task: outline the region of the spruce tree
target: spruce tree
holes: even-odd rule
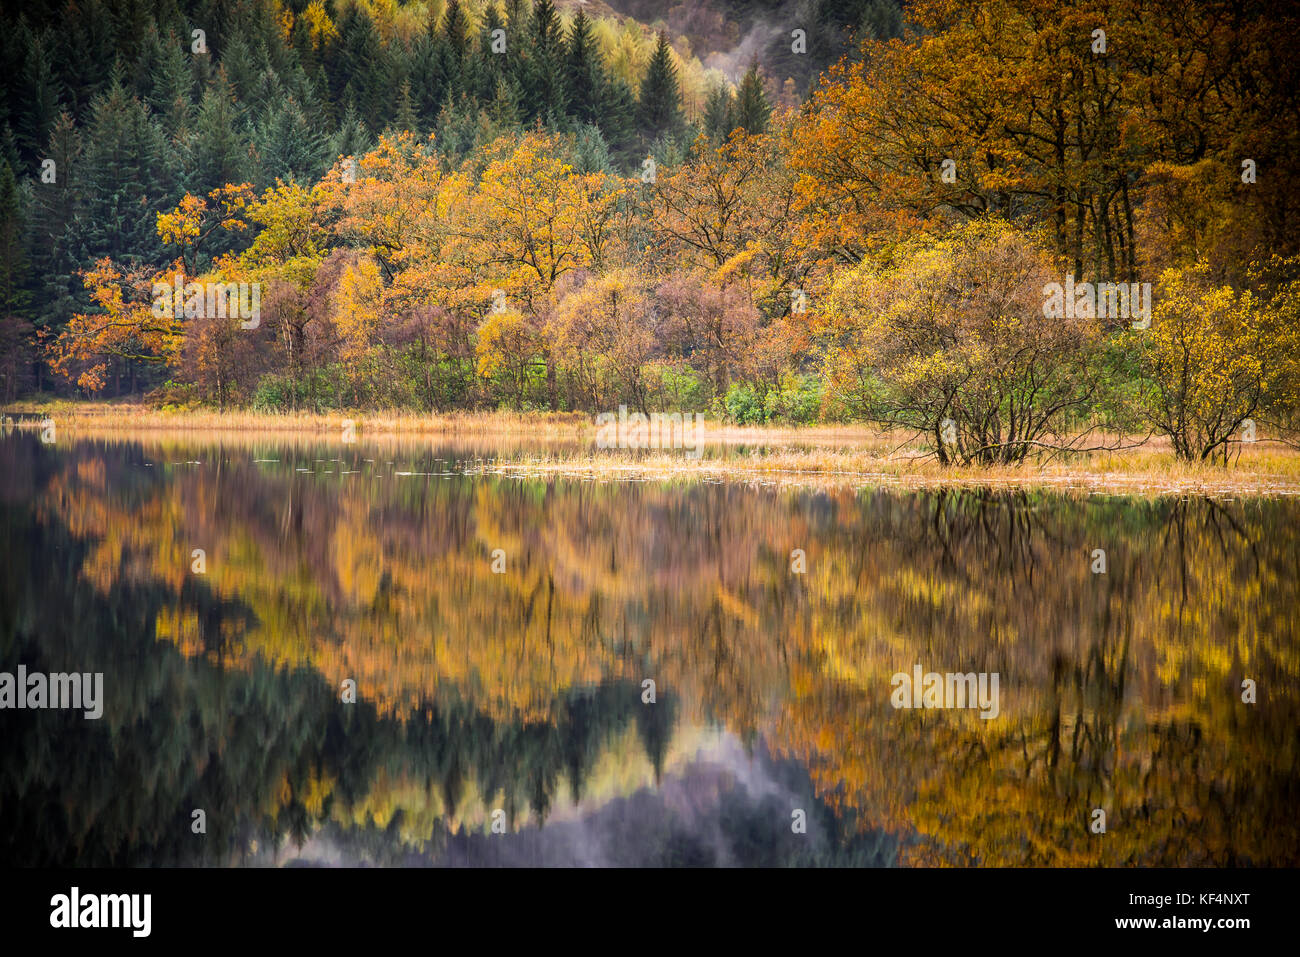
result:
[[[433,30],[418,35],[412,45],[408,60],[408,81],[410,85],[412,107],[421,130],[434,128],[439,107],[448,92],[442,60],[444,56],[444,42]]]
[[[303,111],[291,96],[269,106],[252,133],[260,166],[259,184],[263,187],[273,185],[277,179],[309,185],[323,173],[327,161],[325,140],[319,132],[312,127]]]
[[[596,123],[600,121],[602,109],[610,80],[601,62],[599,51],[591,22],[580,8],[571,25],[565,58],[564,75],[570,113],[582,123]]]
[[[331,165],[340,157],[359,157],[370,150],[374,141],[370,133],[353,108],[347,107],[333,137],[329,139],[326,155],[326,164]]]
[[[575,172],[582,174],[599,173],[614,173],[614,169],[609,151],[599,127],[593,124],[585,123],[580,125],[574,136],[573,154],[573,165]]]
[[[754,61],[744,76],[736,95],[734,118],[734,125],[745,130],[751,134],[760,134],[766,131],[772,110],[758,71],[757,61]]]
[[[416,115],[409,78],[402,82],[393,119],[390,124],[390,128],[397,131],[409,131],[415,134],[417,138],[422,138],[427,131],[422,125]]]
[[[567,100],[564,72],[564,42],[561,24],[552,0],[536,0],[532,11],[525,64],[523,89],[525,118],[552,122],[563,118],[566,114]]]
[[[478,64],[470,42],[470,24],[460,0],[450,0],[440,23],[435,26],[431,25],[431,36],[436,40],[434,47],[433,69],[440,103],[448,97],[457,98],[462,93],[467,92],[474,96],[478,91]]]
[[[376,27],[370,16],[357,7],[350,7],[338,24],[339,37],[332,48],[327,67],[331,91],[337,101],[346,103],[350,100],[359,114],[372,130],[382,129],[390,112],[389,105],[391,75],[390,64]]]
[[[469,18],[465,12],[460,0],[449,0],[441,25],[441,33],[448,62],[463,70],[466,66],[471,54]]]
[[[437,118],[436,129],[438,151],[451,166],[456,166],[472,151],[479,140],[480,132],[488,120],[477,106],[477,101],[465,94],[453,100],[449,97],[444,103]]]
[[[718,143],[726,140],[734,127],[734,99],[731,92],[723,82],[710,89],[703,112],[702,121],[705,133],[713,142]]]
[[[509,69],[507,60],[515,55],[516,48],[512,46],[508,34],[504,53],[493,53],[493,36],[497,31],[505,28],[505,22],[499,9],[495,3],[490,3],[485,11],[482,28],[479,35],[478,67],[475,72],[478,99],[483,102],[490,102],[495,94],[498,78]]]
[[[174,182],[175,171],[166,137],[140,101],[126,92],[115,72],[107,91],[95,101],[87,131],[81,182],[85,216],[78,217],[79,241],[94,259],[105,256],[150,261],[156,254],[156,214],[174,204],[180,198]]]
[[[149,65],[148,87],[145,98],[152,111],[159,119],[168,135],[174,138],[188,128],[193,118],[193,75],[188,58],[175,34],[168,34],[165,38],[155,35],[146,59]]]
[[[642,81],[637,112],[637,121],[643,142],[650,143],[664,136],[672,136],[679,133],[685,126],[680,103],[680,90],[666,35],[660,31],[656,49],[648,65],[645,77]]]
[[[20,149],[27,155],[32,156],[44,145],[60,111],[61,84],[52,61],[52,46],[47,33],[33,34],[24,28],[19,34],[19,41],[28,45],[26,62],[19,84],[21,95],[18,99],[14,129]]]
[[[310,22],[304,17],[297,17],[294,21],[290,37],[290,43],[304,72],[309,76],[314,76],[317,69],[321,64],[321,59],[312,40]]]
[[[903,37],[904,24],[901,6],[894,0],[868,0],[860,18],[859,38],[864,39],[889,40]]]
[[[519,105],[521,98],[510,77],[503,75],[498,77],[493,98],[487,107],[487,114],[495,124],[504,130],[520,126],[521,119]]]
[[[20,169],[21,160],[15,136],[9,124],[5,122],[0,127],[0,162],[6,163],[14,170]]]
[[[630,168],[641,160],[636,118],[637,102],[632,89],[620,79],[612,78],[605,88],[602,98],[599,119],[602,133],[616,164],[623,168]]]
[[[78,15],[65,21],[55,37],[56,49],[55,62],[59,70],[62,89],[67,92],[67,102],[75,119],[83,122],[89,114],[93,101],[108,85],[111,73],[117,62],[118,49],[115,43],[112,28],[113,18],[101,0],[89,0],[79,8]]]
[[[81,211],[79,182],[84,178],[81,168],[81,138],[71,114],[65,111],[57,119],[43,153],[55,163],[56,176],[53,183],[45,183],[36,178],[32,188],[32,212],[29,219],[31,235],[32,266],[39,280],[38,300],[42,305],[38,313],[38,323],[57,327],[65,323],[80,305],[77,298],[84,291],[75,271],[81,267],[67,238],[69,230]]]
[[[0,316],[26,316],[31,302],[31,294],[28,286],[30,271],[25,243],[26,219],[23,199],[14,170],[8,162],[0,162]]]
[[[189,192],[202,195],[225,184],[244,182],[248,177],[248,154],[244,131],[244,119],[223,70],[219,68],[216,79],[203,95],[189,146],[186,188]]]
[[[32,382],[30,341],[33,327],[30,321],[31,291],[29,285],[31,276],[24,243],[25,221],[23,199],[12,167],[6,160],[0,163],[0,401],[10,402]]]
[[[228,81],[234,95],[246,109],[259,110],[264,104],[255,102],[255,94],[260,76],[265,68],[264,59],[257,54],[244,37],[237,35],[231,37],[220,59],[220,66]]]

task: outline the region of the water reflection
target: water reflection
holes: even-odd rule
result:
[[[528,481],[457,473],[483,451],[266,441],[262,446],[81,442],[48,447],[26,434],[0,439],[0,669],[104,671],[106,705],[97,723],[57,711],[3,711],[6,746],[0,761],[0,841],[8,863],[317,863],[1293,865],[1300,861],[1297,827],[1297,502],[1123,499],[1012,492],[784,491],[729,485]],[[889,676],[917,664],[929,670],[1000,673],[1000,714],[891,708]],[[345,678],[357,681],[358,704],[339,702]],[[1088,830],[1093,808],[1107,811],[1106,834]],[[191,833],[193,809],[205,809],[208,833]],[[807,573],[791,573],[791,550],[805,550]],[[1242,679],[1256,681],[1258,702],[1241,702]],[[193,549],[205,550],[206,573],[193,573]],[[1107,573],[1093,573],[1096,548],[1106,550]],[[807,833],[792,832],[793,811],[805,812]],[[642,703],[644,680],[655,681],[656,703]],[[508,834],[490,833],[499,808]]]

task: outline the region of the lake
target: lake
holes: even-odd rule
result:
[[[10,432],[0,443],[0,672],[103,674],[102,715],[94,720],[69,707],[0,710],[0,839],[5,863],[20,865],[1115,865],[1300,865],[1300,614],[1300,502],[1294,498],[1144,498],[1006,490],[804,489],[729,482],[542,480],[481,473],[497,447],[333,443],[298,437],[116,441]]]

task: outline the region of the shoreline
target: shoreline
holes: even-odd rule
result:
[[[1300,496],[1300,450],[1265,440],[1245,447],[1231,466],[1177,462],[1165,441],[1158,438],[1124,451],[1079,453],[1044,464],[1031,462],[1016,466],[941,466],[910,433],[885,431],[865,425],[735,426],[706,421],[700,434],[704,452],[698,458],[676,450],[596,450],[594,417],[579,413],[526,413],[498,412],[419,415],[403,412],[269,414],[238,412],[158,410],[140,404],[63,402],[13,403],[0,410],[5,426],[36,432],[43,418],[52,418],[60,435],[165,446],[205,441],[225,447],[249,447],[267,443],[353,447],[377,446],[405,452],[431,448],[434,441],[462,446],[478,460],[463,473],[540,480],[562,478],[586,481],[737,482],[783,487],[843,488],[847,487],[1039,489],[1077,494],[1250,496]],[[350,421],[353,439],[344,437]]]

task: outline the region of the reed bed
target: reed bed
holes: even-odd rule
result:
[[[757,427],[705,422],[700,433],[702,452],[697,457],[686,450],[597,450],[593,418],[579,413],[480,412],[419,415],[407,411],[277,415],[240,411],[166,411],[119,403],[54,402],[11,406],[3,411],[21,428],[38,428],[41,418],[53,418],[61,435],[169,446],[200,442],[250,449],[271,442],[292,445],[342,445],[346,419],[354,422],[356,443],[406,451],[447,446],[465,453],[464,472],[530,478],[564,477],[602,481],[738,481],[765,484],[834,487],[871,485],[928,487],[945,486],[1029,487],[1131,494],[1300,495],[1300,451],[1268,440],[1242,447],[1229,465],[1179,462],[1164,439],[1152,438],[1132,448],[1058,456],[1004,467],[941,466],[920,437],[863,426]]]

